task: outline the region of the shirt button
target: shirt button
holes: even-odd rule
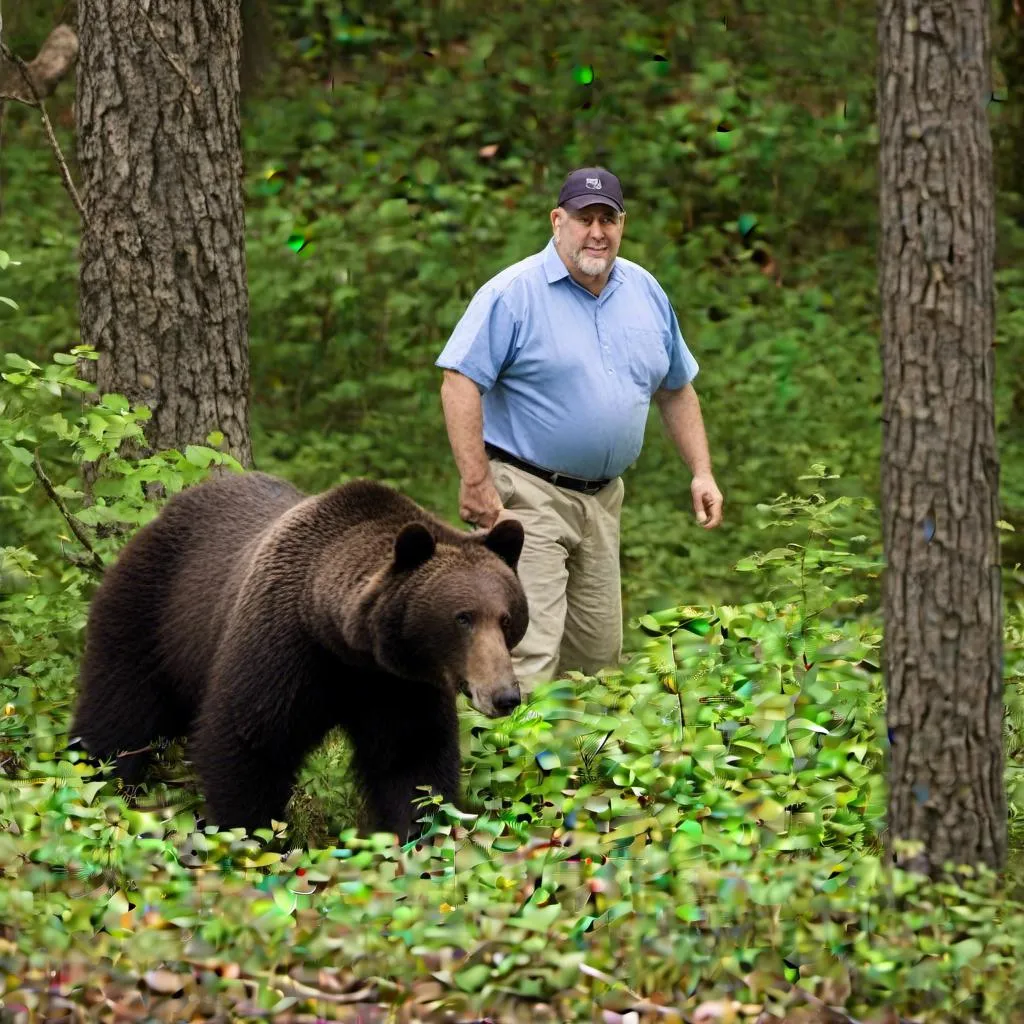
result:
[[[614,372],[612,368],[608,368],[607,372],[609,373],[607,374],[613,374]]]

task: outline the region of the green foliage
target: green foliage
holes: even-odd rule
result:
[[[880,395],[874,243],[876,207],[872,4],[681,2],[579,8],[568,31],[564,6],[299,1],[275,9],[282,45],[265,95],[247,102],[244,126],[255,462],[313,490],[362,473],[395,483],[454,521],[457,483],[441,416],[434,359],[474,291],[490,274],[542,247],[561,174],[575,163],[607,162],[624,180],[630,212],[622,254],[653,271],[666,288],[702,369],[697,382],[727,516],[709,535],[693,521],[686,471],[654,422],[640,463],[628,473],[622,537],[629,663],[596,679],[557,680],[502,723],[463,714],[468,817],[438,806],[426,841],[406,850],[351,835],[359,801],[345,775],[349,751],[336,736],[308,761],[283,828],[252,837],[195,830],[198,792],[176,745],[158,758],[159,774],[136,799],[66,751],[67,721],[96,558],[107,562],[166,495],[231,462],[211,447],[139,456],[129,450],[148,412],[91,392],[74,370],[93,354],[77,346],[77,233],[36,113],[14,104],[4,123],[4,226],[19,242],[17,263],[0,253],[4,361],[0,394],[0,1002],[48,1017],[112,998],[148,1017],[340,1015],[359,1006],[315,997],[369,984],[367,1002],[414,1005],[425,1020],[453,1013],[567,1021],[644,1008],[644,997],[695,1020],[699,1005],[762,1007],[781,1016],[816,996],[859,1019],[887,1010],[922,1021],[1012,1019],[1021,999],[1022,890],[983,876],[961,887],[925,885],[891,870],[883,856],[886,740],[879,654],[877,493]],[[1023,523],[1024,228],[1000,196],[996,392],[1004,517]],[[1011,838],[1024,843],[1024,607],[1012,569],[1021,531],[1006,535],[1006,746]],[[34,10],[4,30],[30,57],[55,20]],[[62,148],[76,174],[67,86],[48,102]],[[1009,151],[1004,110],[991,106],[998,152]],[[95,459],[99,477],[87,486],[83,461]]]
[[[879,569],[858,529],[869,503],[827,495],[837,477],[816,464],[806,476],[816,490],[807,498],[783,494],[761,508],[764,526],[789,542],[754,554],[739,569],[762,575],[773,601],[668,607],[637,617],[628,662],[597,677],[557,679],[503,721],[462,712],[467,812],[423,794],[434,813],[424,837],[401,850],[386,835],[359,840],[353,830],[359,801],[345,775],[349,753],[336,737],[310,759],[289,810],[289,822],[250,835],[195,827],[200,801],[193,778],[174,750],[164,751],[155,780],[129,795],[66,747],[71,687],[93,573],[62,546],[75,544],[64,516],[53,516],[31,544],[9,549],[0,625],[6,664],[0,691],[0,835],[0,994],[6,1006],[53,1010],[55,998],[85,1005],[99,984],[130,1002],[145,997],[156,1016],[190,1020],[197,1013],[321,1012],[323,992],[367,986],[367,1002],[530,1019],[581,1019],[597,1008],[621,1014],[650,1000],[688,1015],[719,999],[779,1012],[820,997],[857,1016],[885,1008],[923,1020],[980,1019],[1024,995],[1016,964],[1024,931],[1024,907],[987,875],[936,887],[889,869],[883,855],[886,740],[877,615],[861,613],[862,587]],[[238,469],[214,449],[126,456],[121,444],[138,436],[145,413],[110,395],[74,410],[75,395],[97,398],[73,372],[80,351],[43,366],[10,354],[0,382],[0,438],[13,488],[5,507],[16,521],[28,519],[40,481],[24,475],[24,452],[46,451],[54,492],[93,548],[107,559],[160,505],[146,487],[158,481],[166,494],[201,478],[214,463]],[[1013,820],[1022,820],[1024,604],[1007,615],[1008,768]],[[100,466],[93,505],[78,482],[86,460]]]
[[[686,471],[653,416],[645,452],[626,480],[623,557],[626,607],[632,615],[680,600],[738,602],[761,597],[730,569],[758,543],[757,502],[790,487],[809,463],[827,460],[851,498],[878,494],[880,371],[877,355],[874,5],[862,0],[838,8],[822,0],[797,5],[666,2],[575,11],[569,32],[561,8],[511,3],[495,15],[461,0],[438,6],[306,0],[275,6],[280,47],[263,96],[250,97],[243,116],[255,463],[315,490],[359,473],[384,478],[454,518],[458,486],[441,415],[435,358],[475,289],[492,273],[542,247],[561,174],[577,161],[604,160],[623,178],[630,208],[622,254],[647,266],[665,286],[702,369],[697,382],[727,516],[722,529],[707,533],[693,519]],[[6,129],[5,226],[25,243],[15,277],[21,316],[1,321],[11,347],[40,363],[76,343],[76,234],[35,113],[11,108]],[[1000,201],[996,388],[1005,514],[1024,509],[1024,441],[1014,409],[1015,382],[1024,378],[1024,336],[1018,316],[1024,233]],[[50,103],[64,152],[73,156],[74,142],[56,99]],[[1003,109],[992,105],[993,131],[1005,132]]]
[[[15,543],[0,545],[0,680],[0,703],[8,709],[0,719],[0,752],[18,750],[19,743],[32,736],[51,744],[67,706],[85,619],[85,602],[105,556],[112,558],[127,535],[154,515],[158,507],[146,494],[155,485],[168,495],[204,477],[211,465],[242,469],[231,457],[206,446],[158,453],[142,458],[130,458],[123,453],[124,444],[140,440],[148,409],[131,406],[121,395],[90,395],[91,386],[76,374],[77,360],[95,358],[86,347],[58,353],[44,366],[10,352],[4,356],[5,370],[0,373],[0,477],[5,481],[0,497],[0,524]],[[81,469],[86,462],[94,466],[94,476],[87,494]]]

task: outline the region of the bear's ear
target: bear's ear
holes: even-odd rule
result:
[[[498,521],[483,539],[483,545],[499,556],[515,572],[518,562],[524,543],[524,530],[520,521],[513,518]]]
[[[417,568],[432,557],[436,546],[433,536],[424,524],[412,521],[402,528],[395,539],[393,567],[399,571],[407,571]]]

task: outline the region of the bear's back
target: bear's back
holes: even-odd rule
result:
[[[159,645],[178,678],[200,680],[205,676],[257,550],[285,514],[308,498],[290,484],[267,474],[252,472],[219,476],[175,495],[166,505],[160,516],[149,525],[154,528],[153,549],[165,562],[172,575],[161,619]]]
[[[316,533],[326,540],[319,552],[321,560],[329,560],[339,578],[356,581],[384,568],[392,559],[395,539],[403,527],[414,522],[425,525],[441,545],[477,549],[466,531],[456,529],[389,485],[366,479],[355,479],[316,496],[313,517]]]

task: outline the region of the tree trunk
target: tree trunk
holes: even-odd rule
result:
[[[76,107],[79,158],[88,222],[81,239],[80,312],[82,340],[99,351],[94,378],[101,393],[114,392],[153,410],[145,435],[154,450],[204,443],[211,431],[223,431],[228,450],[245,465],[251,464],[248,407],[248,293],[245,258],[239,99],[240,4],[231,0],[80,0],[78,77]]]
[[[917,841],[923,845],[915,855],[896,854],[900,865],[938,876],[945,861],[1002,868],[1007,844],[1003,741],[1002,607],[997,524],[999,469],[994,418],[994,191],[991,138],[987,118],[990,43],[988,0],[879,0],[880,249],[879,260],[884,378],[882,480],[883,541],[887,564],[884,582],[884,649],[890,743],[889,841]]]

